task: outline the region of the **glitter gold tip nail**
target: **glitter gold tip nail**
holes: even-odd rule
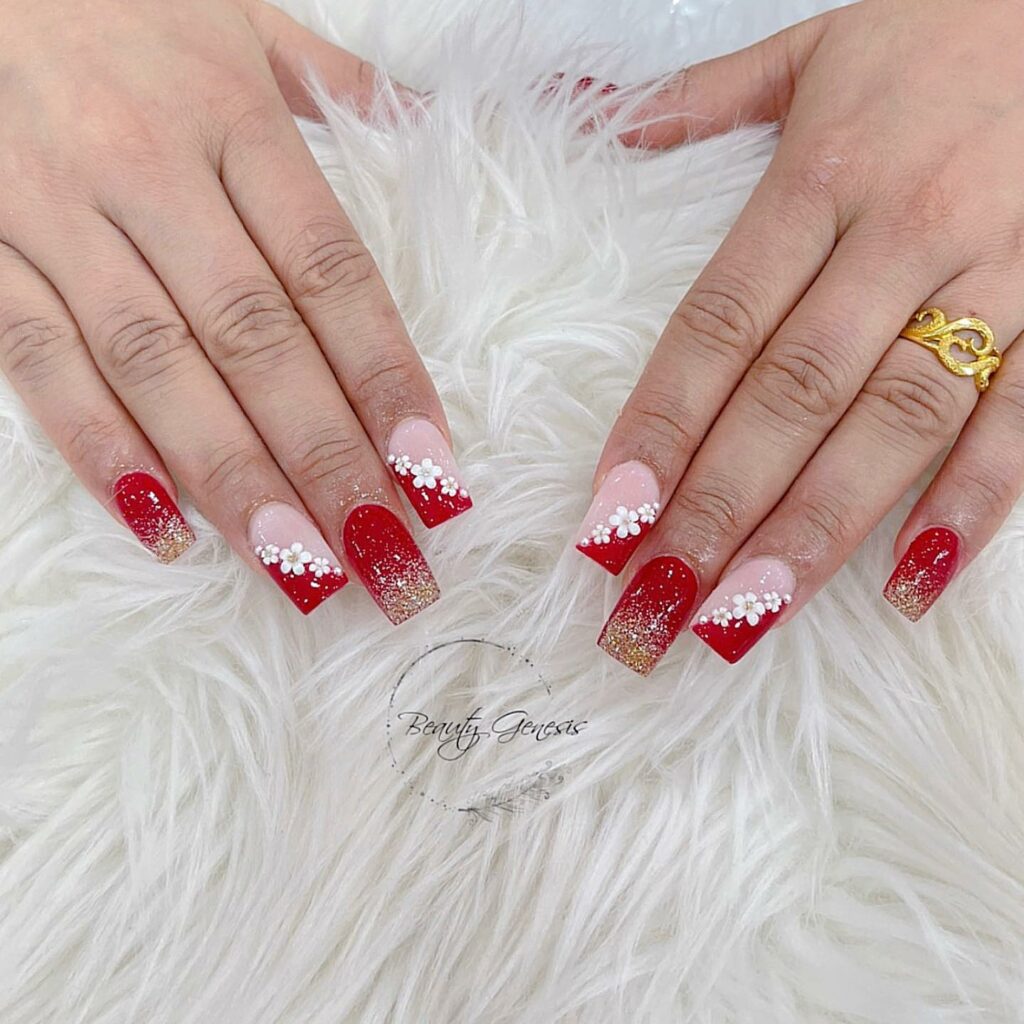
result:
[[[349,514],[343,527],[343,541],[349,563],[375,601],[392,623],[400,624],[438,600],[440,592],[427,561],[406,528],[394,513],[382,505],[365,504],[355,507]]]
[[[680,559],[670,556],[654,558],[644,564],[628,585],[603,629],[598,644],[605,652],[638,674],[645,676],[650,673],[686,625],[698,592],[698,581],[693,571]]]
[[[148,550],[162,563],[171,563],[195,542],[195,535],[176,504],[160,481],[148,473],[138,471],[125,474],[116,481],[113,487],[114,500],[125,523]]]
[[[911,543],[886,584],[883,595],[897,610],[912,622],[918,622],[938,599],[954,577],[958,566],[961,542],[957,533],[944,527],[933,527],[920,532]]]

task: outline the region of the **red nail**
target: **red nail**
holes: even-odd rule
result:
[[[298,510],[283,502],[270,502],[258,508],[250,519],[248,535],[255,554],[273,580],[303,614],[308,614],[345,586],[348,580],[336,557],[314,525]]]
[[[691,630],[721,657],[731,664],[736,663],[776,624],[780,615],[792,602],[795,580],[793,572],[778,559],[761,557],[746,561],[723,579],[701,607]]]
[[[937,527],[924,530],[915,537],[892,574],[883,592],[885,598],[902,614],[912,622],[919,621],[938,599],[954,577],[958,565],[961,543],[958,534],[948,528]]]
[[[413,418],[404,421],[395,428],[389,439],[387,462],[407,497],[425,525],[429,528],[439,525],[469,510],[473,504],[451,450],[440,431],[426,419]]]
[[[653,559],[642,566],[623,593],[602,631],[598,643],[605,652],[638,674],[645,676],[650,673],[686,625],[698,592],[698,581],[693,571],[679,558],[667,556]]]
[[[138,471],[123,475],[113,484],[114,499],[124,521],[144,546],[165,564],[173,561],[194,543],[195,535],[176,504],[160,481],[148,473]]]
[[[346,519],[343,530],[344,546],[349,562],[372,597],[393,624],[400,624],[437,600],[440,592],[426,559],[405,527],[394,513],[382,505],[364,504],[353,509]]]
[[[583,76],[574,83],[573,94],[574,99],[582,93],[594,87],[596,80],[593,76]],[[561,84],[565,77],[565,73],[559,72],[552,75],[543,91],[546,96],[556,90]],[[619,87],[615,84],[608,82],[601,87],[600,91],[601,95],[609,95],[617,91]]]

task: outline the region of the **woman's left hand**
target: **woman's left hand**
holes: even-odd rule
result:
[[[733,229],[674,314],[606,444],[595,478],[596,497],[577,541],[581,551],[616,573],[630,560],[638,567],[600,637],[604,650],[646,675],[686,624],[730,663],[742,657],[770,627],[791,617],[832,575],[952,439],[957,443],[895,540],[897,565],[884,596],[915,621],[990,539],[1024,488],[1024,353],[1010,347],[1024,326],[1024,217],[1024,61],[1006,41],[1024,38],[1024,4],[1010,0],[867,0],[799,25],[747,50],[694,67],[674,79],[643,114],[659,120],[625,141],[663,148],[746,121],[784,121],[778,153]],[[968,350],[952,344],[962,377],[922,344],[898,337],[916,313],[926,310],[987,322],[1006,357],[984,394],[978,387],[997,363],[976,333]],[[943,333],[935,312],[922,319],[943,344]]]

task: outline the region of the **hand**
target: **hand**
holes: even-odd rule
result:
[[[306,147],[291,115],[317,113],[302,80],[312,66],[328,90],[368,109],[374,96],[374,70],[258,0],[8,0],[0,33],[0,290],[0,365],[85,485],[100,501],[110,504],[160,560],[170,561],[188,547],[194,535],[176,505],[172,471],[201,509],[251,565],[264,567],[304,613],[313,609],[347,582],[339,550],[392,621],[399,622],[437,598],[437,584],[407,528],[395,484],[401,485],[428,527],[463,511],[472,503],[456,476],[443,409],[375,266]],[[413,103],[415,94],[396,86],[399,97]]]
[[[739,659],[772,626],[789,618],[821,587],[952,439],[957,443],[896,539],[897,568],[884,593],[899,610],[915,621],[989,540],[1024,488],[1024,356],[1012,350],[982,396],[971,377],[956,376],[926,348],[898,336],[916,311],[938,307],[952,318],[981,317],[992,327],[1004,353],[1024,326],[1024,203],[1019,170],[1024,154],[1024,63],[1004,41],[1024,34],[1024,5],[1010,0],[866,0],[790,29],[750,49],[700,65],[676,77],[641,111],[646,125],[625,140],[655,149],[727,129],[738,121],[783,121],[780,144],[769,168],[730,234],[675,312],[608,440],[595,474],[596,498],[579,537],[580,549],[615,573],[631,558],[639,567],[601,635],[605,651],[646,675],[686,624],[730,663]]]

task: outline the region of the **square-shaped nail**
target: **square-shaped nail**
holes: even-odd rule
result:
[[[660,512],[660,492],[658,482],[652,470],[642,462],[632,461],[614,467],[606,476],[592,502],[576,540],[576,549],[616,576],[620,573],[637,547],[653,526]]]
[[[250,545],[273,580],[303,614],[308,614],[347,584],[348,579],[334,554],[314,524],[303,514],[285,502],[270,502],[258,508],[251,516],[248,531]]]
[[[393,430],[388,443],[387,461],[399,484],[424,524],[430,528],[452,519],[472,507],[472,502],[450,448],[440,431],[428,420],[415,418],[403,421]]]
[[[792,571],[781,561],[771,558],[756,558],[743,563],[726,577],[703,604],[691,628],[696,635],[730,664],[739,661],[775,623],[783,609],[791,603],[795,581]]]
[[[686,625],[698,592],[698,581],[693,571],[680,559],[670,556],[656,557],[644,564],[629,583],[604,627],[597,644],[608,654],[638,674],[645,676],[649,674]]]
[[[440,592],[426,559],[404,525],[390,509],[378,504],[363,504],[354,508],[346,519],[343,530],[343,539],[348,560],[371,596],[393,624],[400,624],[437,600]]]
[[[123,520],[143,545],[161,562],[166,564],[175,560],[195,542],[195,535],[177,505],[161,482],[146,472],[137,471],[122,475],[113,485],[113,496]]]
[[[912,622],[918,622],[938,599],[957,573],[961,544],[958,533],[943,527],[933,527],[920,532],[911,543],[890,577],[883,592],[885,598],[902,614]]]

